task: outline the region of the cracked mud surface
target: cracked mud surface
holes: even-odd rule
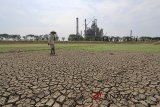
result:
[[[160,54],[129,53],[116,53],[104,52],[98,53],[84,52],[80,52],[58,51],[58,56],[51,56],[47,53],[40,53],[36,52],[32,53],[23,52],[19,53],[10,53],[0,54],[0,107],[31,107],[29,106],[46,107],[160,107]],[[95,93],[99,92],[101,93],[100,99],[95,99]]]

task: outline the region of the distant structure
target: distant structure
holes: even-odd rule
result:
[[[86,19],[85,20],[85,26],[84,35],[86,38],[86,32],[87,28]]]
[[[70,34],[68,38],[68,41],[83,41],[84,40],[82,36],[82,31],[80,35],[79,30],[79,18],[77,16],[76,21],[76,34]]]
[[[97,24],[97,19],[94,19],[92,22],[91,27],[87,27],[86,20],[85,18],[85,28],[84,32],[85,36],[85,40],[90,41],[98,41],[102,40],[103,34],[103,29],[100,29]]]
[[[130,32],[130,37],[132,37],[132,29]]]
[[[81,33],[80,35],[82,35],[82,30]]]
[[[79,35],[79,20],[80,19],[76,18],[76,35]]]

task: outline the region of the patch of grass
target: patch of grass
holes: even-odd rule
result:
[[[42,51],[50,49],[49,48],[48,49],[47,44],[11,44],[5,45],[7,44],[1,44],[0,47],[0,52],[7,52],[20,50],[23,51]]]
[[[70,50],[86,51],[99,52],[107,51],[124,52],[139,52],[156,53],[160,53],[160,45],[148,44],[80,44],[76,43],[72,44],[66,43],[68,44],[62,43],[55,44],[57,49]],[[26,51],[47,51],[49,50],[49,46],[46,44],[1,44],[0,47],[0,52],[7,52],[19,50]]]
[[[69,44],[63,45],[65,44],[60,44],[56,46],[59,48],[61,48],[65,50],[80,50],[89,51],[96,52],[111,51],[115,51],[118,52],[116,51],[120,52],[118,51],[125,52],[145,52],[149,53],[147,52],[152,53],[160,53],[160,45],[146,44]]]

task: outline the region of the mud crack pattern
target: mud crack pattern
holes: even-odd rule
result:
[[[47,53],[29,53],[25,52],[17,53],[10,53],[0,54],[0,107],[29,107],[33,106],[42,107],[108,107],[160,107],[160,54],[129,53],[112,53],[106,52],[96,53],[86,52],[58,51],[58,56],[51,56]],[[101,99],[97,100],[92,97],[97,91],[102,93]]]

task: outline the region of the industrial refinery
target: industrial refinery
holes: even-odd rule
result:
[[[85,40],[89,41],[93,41],[97,40],[95,41],[101,40],[101,39],[103,36],[103,29],[98,27],[97,23],[97,19],[93,18],[95,19],[88,21],[88,24],[86,18],[84,24],[85,22],[84,26],[85,25],[84,31],[84,35],[83,35]],[[76,18],[76,35],[74,36],[82,36],[82,32],[80,35],[79,30],[79,18]],[[92,22],[90,27],[87,25],[91,24],[89,23]]]

